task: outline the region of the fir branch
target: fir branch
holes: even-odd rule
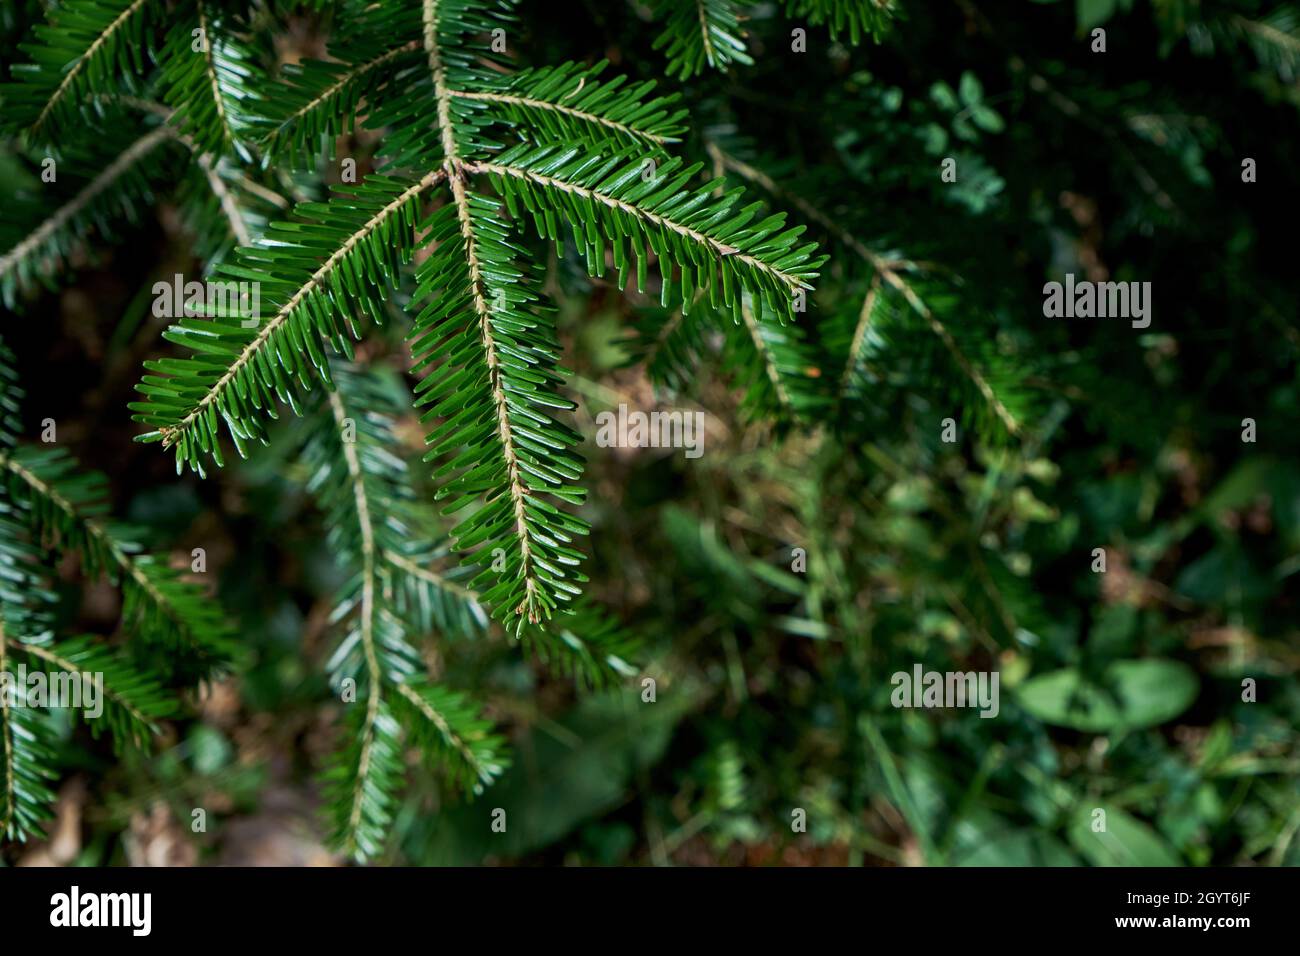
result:
[[[895,271],[882,272],[883,278],[902,293],[908,303],[927,323],[933,332],[938,336],[967,377],[971,381],[1010,434],[1019,438],[1021,431],[1021,426],[991,386],[987,377],[975,366],[958,345],[952,334],[915,292]]]
[[[351,510],[359,537],[360,589],[359,601],[349,597],[352,588],[345,590],[345,600],[335,612],[335,619],[354,605],[358,611],[353,633],[344,647],[359,638],[364,664],[366,704],[352,770],[341,764],[336,770],[339,780],[352,779],[346,821],[337,837],[348,854],[364,858],[376,852],[389,820],[388,805],[396,788],[397,738],[400,730],[383,697],[384,674],[381,668],[376,636],[377,599],[375,542],[366,480],[355,448],[346,441],[341,443],[347,472],[343,497],[351,497]],[[330,392],[329,403],[336,424],[341,430],[347,417],[336,393]],[[332,666],[338,683],[340,653],[336,654]]]
[[[366,859],[378,852],[390,822],[390,805],[401,783],[400,742],[403,731],[445,770],[454,784],[476,792],[504,769],[503,741],[491,735],[466,698],[434,687],[419,677],[419,656],[406,640],[404,623],[390,601],[421,587],[410,583],[411,576],[430,577],[405,556],[407,541],[424,533],[411,525],[417,504],[406,463],[394,452],[393,416],[399,407],[375,370],[335,361],[331,376],[337,387],[322,400],[302,453],[309,472],[308,488],[326,510],[331,550],[352,573],[331,616],[331,624],[348,621],[349,631],[329,662],[332,686],[342,691],[351,678],[367,702],[357,726],[358,742],[333,758],[325,774],[336,843],[355,859]]]
[[[510,761],[504,753],[505,741],[492,732],[492,724],[480,716],[477,706],[465,696],[423,681],[412,681],[396,685],[400,700],[412,717],[405,722],[412,730],[412,736],[425,752],[440,755],[439,763],[448,773],[451,782],[465,792],[479,794],[508,768]]]
[[[845,33],[850,44],[855,46],[869,36],[878,42],[899,14],[896,0],[787,0],[787,12],[789,16],[802,18],[814,26],[827,25],[832,39],[837,39]]]
[[[331,620],[333,624],[351,618],[350,633],[329,665],[335,683],[346,677],[364,677],[370,687],[379,688],[384,679],[401,680],[415,672],[419,665],[416,652],[407,642],[402,624],[386,602],[391,586],[385,554],[419,533],[409,522],[415,494],[409,486],[405,462],[393,452],[392,402],[371,370],[363,370],[337,360],[331,364],[334,388],[326,392],[301,453],[309,473],[307,490],[317,498],[327,517],[329,546],[352,576],[339,594]]]
[[[437,127],[441,142],[446,172],[450,181],[455,179],[455,164],[459,159],[459,150],[453,125],[450,98],[451,92],[448,86],[446,73],[439,44],[439,18],[444,9],[439,0],[422,0],[423,45],[427,59],[428,70],[432,80],[437,112]],[[458,208],[463,199],[457,198]],[[463,183],[461,193],[463,197]]]
[[[56,142],[65,126],[75,124],[94,94],[112,92],[120,78],[144,73],[143,53],[146,33],[161,4],[148,0],[66,0],[51,15],[51,23],[35,28],[37,43],[23,45],[35,62],[14,66],[13,75],[21,81],[7,84],[0,91],[10,122],[5,126],[14,131],[25,128],[39,142]]]
[[[0,454],[0,469],[10,494],[27,510],[33,537],[44,546],[78,554],[86,576],[105,574],[124,588],[122,620],[133,640],[171,653],[166,670],[207,676],[213,673],[234,655],[230,632],[219,609],[210,603],[198,587],[180,578],[174,570],[139,552],[133,529],[104,520],[103,478],[95,473],[78,473],[76,462],[60,449],[21,448]]]
[[[219,367],[204,356],[184,359],[166,358],[145,365],[152,372],[137,388],[148,400],[131,404],[136,420],[154,428],[136,439],[175,448],[178,470],[185,465],[203,474],[201,455],[210,455],[219,466],[224,462],[217,434],[220,420],[243,457],[247,440],[266,441],[264,417],[273,417],[276,398],[301,412],[291,380],[309,388],[309,366],[328,383],[330,373],[322,346],[327,340],[336,351],[348,355],[351,348],[337,321],[338,302],[350,302],[359,314],[381,319],[383,283],[392,283],[412,244],[415,213],[420,196],[446,175],[436,169],[413,182],[374,175],[353,190],[340,190],[328,204],[301,204],[297,221],[274,225],[257,245],[239,250],[235,266],[222,265],[216,274],[230,280],[249,279],[261,283],[263,299],[272,298],[274,312],[267,318],[255,317],[256,333],[238,311],[209,320],[187,320],[171,327],[165,337],[202,355],[218,355],[224,360]],[[359,337],[355,315],[344,315],[351,338]]]
[[[453,192],[468,268],[472,300],[479,327],[488,375],[488,383],[495,412],[496,424],[506,468],[507,489],[511,501],[520,566],[519,574],[526,594],[515,612],[535,623],[541,618],[539,584],[532,554],[532,545],[525,508],[526,489],[521,473],[519,453],[514,440],[510,412],[503,383],[501,359],[493,327],[493,315],[487,304],[482,267],[479,257],[472,215],[463,185],[457,177],[453,184]]]
[[[0,694],[0,736],[0,755],[3,759],[3,799],[4,814],[0,818],[0,836],[11,838],[10,825],[15,813],[16,770],[14,764],[14,747],[9,719],[9,695],[6,686]],[[4,632],[4,623],[0,620],[0,674],[8,674],[7,649],[7,638]]]
[[[474,591],[427,567],[422,566],[402,555],[389,552],[385,554],[385,560],[403,572],[424,581],[437,590],[454,594],[468,601],[477,602],[477,597]]]
[[[640,642],[613,617],[585,599],[564,614],[559,615],[544,627],[531,627],[521,630],[520,639],[525,648],[550,669],[568,676],[576,682],[589,688],[611,687],[637,673],[636,659],[641,650]]]
[[[383,552],[385,567],[385,592],[395,612],[417,632],[436,631],[446,637],[472,638],[487,630],[488,620],[478,594],[461,581],[474,570],[469,568],[454,569],[450,572],[439,572],[428,566],[431,559],[427,554],[421,554],[419,561],[412,555],[418,548],[407,547],[404,554],[391,549]]]
[[[43,556],[31,542],[28,528],[29,510],[9,493],[8,487],[0,481],[0,839],[23,840],[40,830],[41,822],[49,818],[54,796],[45,782],[53,777],[48,768],[51,755],[42,718],[29,707],[26,685],[10,680],[8,652],[14,632],[33,640],[48,640],[54,595],[45,588],[38,562]],[[14,385],[13,355],[0,341],[0,405],[13,408],[20,393]],[[11,422],[6,418],[0,430],[0,447],[12,448]]]
[[[813,245],[795,245],[804,228],[785,229],[781,214],[756,221],[757,205],[736,209],[739,190],[715,199],[708,186],[693,190],[687,184],[700,166],[685,167],[674,157],[646,176],[647,168],[624,153],[607,158],[580,154],[579,150],[520,145],[489,161],[465,163],[467,171],[488,173],[515,217],[524,209],[532,213],[539,235],[558,241],[555,218],[567,219],[594,276],[605,272],[604,242],[612,244],[620,286],[625,284],[630,263],[625,242],[629,242],[638,271],[638,289],[643,291],[647,245],[659,257],[664,301],[669,298],[673,285],[665,261],[681,268],[681,302],[688,304],[697,288],[707,293],[712,304],[720,300],[738,318],[741,289],[747,289],[777,316],[792,317],[794,296],[807,288],[822,260],[813,258]]]
[[[120,210],[134,210],[134,199],[147,188],[147,182],[140,168],[145,158],[173,136],[172,132],[164,127],[147,133],[134,142],[73,196],[0,255],[0,290],[8,307],[14,307],[16,293],[36,279],[46,277],[56,269],[95,223]],[[17,220],[13,218],[5,232],[9,231]]]
[[[552,672],[566,676],[587,687],[607,687],[636,673],[635,662],[641,643],[612,617],[583,598],[543,625],[528,625],[518,631],[519,642]],[[427,596],[421,599],[430,605],[440,601],[451,603],[457,612],[470,616],[476,631],[486,630],[487,620],[482,616],[480,595],[474,590],[443,574],[387,551],[384,559],[400,569],[408,587],[414,582],[421,581],[427,586]],[[458,623],[455,633],[463,634],[469,630],[469,624]],[[449,625],[439,623],[445,635]]]
[[[40,832],[42,822],[52,817],[51,810],[55,797],[48,783],[53,777],[48,768],[53,756],[48,734],[40,714],[29,705],[26,686],[9,682],[0,693],[0,839],[23,841]],[[0,621],[0,673],[8,673],[7,646],[9,639]]]
[[[849,397],[852,384],[861,363],[861,357],[866,343],[868,330],[873,319],[877,303],[880,297],[881,285],[880,273],[878,271],[872,278],[869,289],[863,300],[858,319],[848,346],[844,369],[840,377],[837,392],[837,402],[841,402]]]
[[[106,705],[102,716],[119,750],[129,745],[141,748],[146,746],[150,737],[159,733],[158,721],[175,712],[176,705],[152,676],[138,671],[128,663],[96,645],[93,638],[84,637],[55,644],[14,643],[12,649],[31,656],[80,679],[102,679]],[[100,724],[87,715],[86,722],[94,734],[98,736]]]
[[[653,43],[654,50],[664,49],[668,58],[667,73],[686,80],[703,72],[706,67],[725,71],[733,63],[752,65],[754,61],[747,53],[740,24],[742,18],[741,5],[733,0],[658,0],[656,14],[662,16],[667,11],[665,29]]]
[[[437,497],[454,499],[444,510],[454,513],[482,496],[487,503],[451,532],[462,548],[502,549],[504,568],[483,570],[475,584],[504,618],[517,617],[518,623],[541,621],[577,591],[569,579],[582,555],[570,546],[574,534],[586,534],[586,524],[542,500],[542,491],[567,503],[579,503],[586,492],[572,484],[581,474],[582,459],[569,450],[581,437],[552,418],[548,410],[573,406],[555,394],[557,347],[551,320],[539,311],[529,284],[514,263],[518,252],[505,241],[503,228],[493,221],[494,203],[468,194],[452,180],[457,202],[436,212],[421,230],[438,245],[418,271],[412,350],[418,360],[413,372],[427,371],[417,388],[418,404],[431,406],[423,420],[441,416],[443,422],[427,436],[428,460],[444,460],[447,479]]]
[[[779,404],[786,409],[792,408],[792,400],[779,372],[771,350],[765,342],[763,332],[753,313],[752,307],[742,304],[742,317],[756,352],[759,356],[765,373],[770,382]]]
[[[355,442],[342,441],[342,451],[347,471],[347,490],[351,496],[352,513],[359,538],[360,580],[361,589],[358,618],[359,633],[370,691],[367,726],[372,725],[375,720],[383,674],[380,667],[375,631],[379,590],[377,579],[377,550],[367,477],[363,470]],[[348,419],[337,391],[331,391],[328,400],[337,427],[342,429]]]
[[[536,624],[576,591],[562,566],[576,566],[581,554],[567,546],[573,533],[586,534],[586,525],[542,503],[533,493],[540,488],[574,502],[584,493],[567,485],[580,474],[581,459],[565,450],[578,436],[562,428],[540,409],[568,405],[543,388],[555,374],[536,376],[529,366],[544,370],[554,366],[553,332],[519,307],[531,304],[526,288],[512,289],[522,276],[513,265],[514,254],[490,216],[494,206],[480,197],[469,197],[461,171],[465,168],[452,119],[451,96],[438,38],[440,8],[436,0],[426,0],[424,38],[437,106],[444,164],[451,187],[457,239],[436,251],[421,269],[420,284],[423,291],[452,284],[454,289],[419,313],[413,334],[432,347],[448,336],[447,319],[460,320],[464,307],[477,326],[478,350],[464,357],[476,382],[451,393],[434,384],[432,373],[421,382],[421,403],[452,398],[458,413],[429,436],[430,457],[467,442],[480,458],[438,493],[459,495],[451,511],[466,506],[471,496],[487,492],[487,506],[452,531],[463,547],[485,541],[507,553],[509,566],[485,596],[505,614]],[[426,232],[444,239],[449,217],[435,214]],[[497,437],[489,451],[478,423],[486,418]],[[466,400],[477,419],[465,421]],[[436,405],[425,418],[441,411]]]
[[[501,80],[489,88],[472,90],[449,90],[452,97],[498,107],[504,120],[531,128],[553,142],[582,139],[603,147],[625,143],[648,143],[661,146],[678,140],[686,112],[682,109],[672,110],[678,99],[675,95],[648,99],[655,86],[652,80],[624,88],[625,77],[620,76],[604,82],[597,80],[608,64],[604,60],[589,68],[571,64],[525,70]]]
[[[1246,37],[1261,64],[1274,70],[1278,77],[1285,82],[1294,82],[1296,75],[1300,70],[1300,14],[1292,7],[1282,7],[1256,19],[1234,14],[1227,19],[1228,32],[1239,32]]]
[[[232,30],[228,19],[218,11],[212,10],[204,0],[193,0],[193,18],[180,17],[167,36],[162,57],[162,98],[173,110],[172,122],[196,145],[199,152],[218,157],[233,153],[245,162],[251,161],[251,153],[243,141],[252,120],[243,106],[253,100],[252,80],[259,78],[252,65],[252,55]],[[195,39],[201,46],[194,50]]]
[[[262,99],[262,115],[256,122],[262,129],[263,164],[268,166],[276,160],[312,164],[318,159],[317,151],[323,143],[333,156],[333,140],[351,130],[360,102],[399,72],[406,58],[423,48],[419,39],[377,50],[373,44],[348,49],[339,54],[342,62],[308,61],[285,69],[282,82],[274,85]]]
[[[381,700],[376,689],[372,687],[365,710],[357,717],[355,707],[351,709],[342,729],[347,743],[330,761],[322,774],[324,802],[334,822],[330,840],[346,854],[360,862],[380,853],[391,821],[404,770],[401,757],[401,728],[387,703]]]
[[[952,334],[901,275],[898,262],[875,253],[828,215],[804,199],[789,193],[764,173],[725,152],[711,142],[707,148],[716,161],[742,177],[758,184],[775,196],[784,199],[810,219],[822,226],[869,265],[883,281],[898,291],[938,338],[1010,434],[1019,437],[1021,425],[998,396],[985,376],[965,354]]]

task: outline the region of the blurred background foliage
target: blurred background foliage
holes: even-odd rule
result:
[[[385,863],[1199,865],[1300,863],[1300,614],[1300,501],[1294,204],[1300,37],[1300,9],[1291,4],[1061,0],[1003,7],[972,2],[887,4],[873,40],[773,2],[735,4],[738,50],[723,73],[680,52],[657,40],[669,12],[645,2],[529,0],[509,47],[527,64],[609,58],[613,70],[683,91],[693,129],[680,149],[802,221],[832,255],[777,375],[728,330],[586,280],[582,263],[551,255],[549,275],[588,459],[591,594],[644,642],[635,676],[616,689],[590,693],[548,673],[493,626],[430,628],[429,665],[454,686],[474,688],[514,749],[514,766],[478,800],[465,801],[414,762]],[[341,581],[291,439],[205,481],[173,475],[168,457],[134,443],[126,406],[142,360],[167,350],[149,308],[151,283],[190,269],[194,248],[177,209],[164,204],[82,259],[64,288],[44,294],[4,328],[27,390],[27,425],[50,416],[81,459],[108,474],[118,514],[151,529],[183,559],[199,546],[248,655],[247,666],[194,698],[153,757],[122,756],[69,725],[58,750],[64,789],[49,842],[7,850],[11,862],[326,863],[311,774],[340,710],[323,676],[329,608]],[[706,410],[705,453],[596,447],[594,416],[619,404]],[[1153,321],[1043,319],[1042,285],[1064,275],[1152,283]],[[891,708],[891,674],[926,669],[999,671],[1001,713]],[[267,13],[282,24],[266,57],[319,56],[333,25],[325,15],[277,2]],[[363,351],[393,389],[404,390],[400,322]],[[5,5],[0,61],[9,64],[40,3]],[[89,589],[80,611],[86,631],[113,621],[112,597]],[[399,452],[418,463],[422,432],[412,416],[398,423]],[[0,171],[8,191],[27,173],[11,154]],[[340,147],[340,155],[367,156],[364,130]],[[508,809],[507,833],[490,831],[492,808]],[[791,51],[792,28],[807,29],[807,52]],[[957,182],[941,181],[940,161],[957,159]],[[207,809],[206,832],[190,832],[193,808]],[[958,442],[940,440],[945,418],[958,422]],[[1106,30],[1106,52],[1091,52],[1093,28]],[[1257,182],[1242,182],[1243,159],[1256,161]],[[1106,549],[1106,573],[1093,573],[1094,548]]]

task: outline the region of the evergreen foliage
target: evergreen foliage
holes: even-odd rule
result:
[[[145,748],[178,703],[166,684],[186,685],[213,676],[230,660],[235,648],[222,613],[195,584],[142,550],[136,530],[109,517],[104,498],[104,477],[81,469],[61,448],[44,449],[20,441],[20,390],[12,353],[0,342],[0,516],[0,562],[4,582],[0,597],[0,669],[6,685],[0,699],[3,740],[0,797],[0,835],[25,841],[49,815],[53,756],[46,714],[54,699],[43,700],[14,675],[15,661],[35,671],[100,682],[102,713],[89,714],[90,700],[84,693],[74,696],[95,736],[105,727],[118,747]],[[57,594],[51,590],[48,568],[64,555],[75,555],[87,580],[103,576],[120,588],[123,599],[120,626],[127,639],[125,646],[109,646],[93,636],[58,637]]]
[[[103,730],[123,762],[175,774],[148,746],[194,716],[183,693],[236,669],[251,700],[300,732],[324,708],[336,719],[313,761],[331,848],[352,860],[479,861],[490,853],[461,833],[480,793],[543,793],[504,851],[666,861],[779,847],[819,858],[970,864],[1296,862],[1293,611],[1300,484],[1294,466],[1294,301],[1269,205],[1240,175],[1246,155],[1278,177],[1282,151],[1257,133],[1294,123],[1300,20],[1293,6],[1037,2],[1023,16],[877,0],[689,0],[575,5],[572,18],[522,0],[62,0],[22,0],[0,18],[0,292],[14,341],[39,338],[46,291],[81,287],[107,256],[129,296],[103,340],[105,393],[125,362],[145,368],[128,409],[139,442],[177,472],[141,494],[192,496],[235,546],[221,590],[233,616],[110,510],[107,480],[26,429],[12,354],[0,352],[0,662],[105,678]],[[0,707],[0,834],[24,841],[46,822],[72,731],[17,690]],[[674,457],[590,448],[593,413],[635,399],[709,410],[708,455],[686,468]],[[1156,325],[1141,331],[1043,319],[1041,284],[1063,272],[1158,281]],[[888,675],[916,666],[1003,674],[1003,721],[891,708]],[[177,273],[258,289],[258,296],[152,320],[142,288]],[[67,583],[106,580],[122,598],[117,634],[81,634]],[[1082,715],[1080,700],[1121,700],[1134,662],[1157,668],[1161,718],[1138,724],[1123,707]],[[1099,845],[1080,815],[1096,802],[1132,837]],[[1268,673],[1277,683],[1266,705],[1239,704],[1241,680]],[[1247,414],[1274,443],[1260,453],[1239,438]],[[789,806],[812,807],[813,832],[789,834]],[[1089,60],[1087,32],[1101,25],[1115,52]],[[1106,579],[1079,571],[1098,546],[1113,560]],[[648,674],[664,699],[628,713]],[[164,230],[167,249],[123,243]],[[1153,82],[1155,56],[1178,82]]]

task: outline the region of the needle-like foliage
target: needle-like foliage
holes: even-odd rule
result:
[[[120,222],[136,220],[155,197],[155,184],[167,175],[178,147],[170,130],[160,127],[143,131],[118,152],[109,152],[99,143],[65,148],[61,162],[48,157],[43,168],[56,178],[47,186],[37,176],[0,185],[5,192],[6,214],[0,221],[0,299],[8,309],[18,308],[21,294],[39,284],[50,286],[67,261],[85,247],[85,239],[93,232],[112,238]]]
[[[664,32],[655,40],[654,48],[663,50],[668,59],[667,71],[685,80],[709,68],[722,70],[732,63],[752,65],[753,60],[746,51],[741,24],[745,4],[730,0],[659,0],[657,12],[666,19]]]
[[[181,180],[182,211],[213,282],[256,291],[190,307],[162,336],[179,350],[148,361],[132,410],[144,433],[200,476],[269,442],[284,408],[311,419],[300,460],[329,527],[330,549],[344,573],[331,620],[339,636],[327,670],[345,709],[345,739],[324,773],[335,844],[360,860],[379,853],[392,817],[408,741],[469,793],[488,785],[507,766],[504,745],[470,697],[441,685],[420,651],[429,632],[473,639],[492,632],[488,612],[538,660],[586,686],[601,686],[634,675],[635,644],[615,621],[583,598],[584,464],[550,299],[532,233],[583,260],[589,272],[722,332],[721,363],[746,391],[745,411],[794,424],[818,408],[814,362],[797,324],[824,258],[784,217],[671,153],[686,134],[686,111],[675,95],[607,73],[607,63],[514,66],[514,2],[411,0],[380,5],[344,3],[329,59],[274,68],[258,53],[253,33],[266,11],[213,0],[190,0],[173,9],[164,28],[154,1],[69,0],[29,51],[36,63],[5,95],[14,106],[9,127],[33,148],[125,110],[141,137],[48,213],[39,185],[27,183],[22,213],[0,238],[0,289],[12,305],[148,196],[147,155],[163,147],[190,162]],[[33,547],[76,550],[88,575],[105,573],[122,586],[133,639],[168,654],[169,667],[200,675],[216,665],[228,636],[192,585],[141,551],[131,531],[106,519],[101,485],[60,450],[17,449],[3,453],[8,491],[29,522]],[[664,9],[670,74],[746,64],[740,3],[711,2]],[[404,410],[368,368],[353,366],[360,343],[404,312],[415,384]],[[377,167],[320,199],[291,174],[333,160],[339,136],[379,136]],[[150,686],[124,680],[110,726],[131,740],[161,712],[131,703]],[[430,471],[419,478],[396,446],[396,421],[409,410],[420,413]],[[86,645],[44,646],[47,663],[68,670],[102,663]],[[277,217],[265,215],[282,191],[299,201]],[[439,530],[439,514],[454,517],[448,539]]]
[[[165,335],[194,354],[150,362],[135,417],[152,429],[141,438],[173,449],[179,465],[206,472],[206,460],[223,463],[223,431],[241,455],[267,437],[266,424],[283,404],[301,413],[301,395],[319,381],[330,388],[329,351],[349,356],[368,319],[383,321],[384,303],[412,256],[426,248],[410,308],[418,403],[427,409],[429,459],[436,461],[446,513],[469,511],[452,532],[457,545],[485,567],[473,585],[514,631],[547,620],[580,593],[583,522],[569,510],[584,500],[577,434],[556,415],[569,408],[549,307],[514,227],[522,217],[553,241],[567,224],[593,276],[615,273],[622,288],[635,270],[637,290],[646,290],[650,262],[657,265],[660,299],[690,308],[698,289],[708,305],[774,330],[759,337],[781,343],[778,323],[791,320],[811,287],[820,258],[780,214],[765,215],[734,190],[720,196],[694,181],[698,168],[662,154],[662,146],[679,133],[681,113],[649,87],[594,79],[601,69],[567,65],[502,77],[482,65],[499,57],[478,38],[511,25],[508,7],[430,0],[419,6],[419,19],[392,14],[382,24],[418,35],[384,35],[385,49],[354,36],[343,66],[302,67],[290,80],[296,87],[267,133],[269,149],[301,150],[325,133],[337,133],[360,95],[377,97],[370,123],[389,129],[388,165],[356,187],[341,187],[327,203],[306,203],[215,272],[221,279],[258,283],[263,308],[256,316],[228,309],[215,317],[184,319]],[[519,125],[529,141],[504,149],[495,144],[491,131]],[[418,40],[424,55],[417,84],[407,83],[409,45]],[[747,293],[755,305],[746,319],[740,303]],[[378,77],[391,66],[399,71],[387,84]]]
[[[91,829],[153,792],[155,769],[188,795],[209,791],[214,751],[256,776],[253,753],[310,751],[331,849],[354,861],[608,860],[790,859],[971,864],[1297,862],[1292,615],[1299,516],[1293,442],[1295,330],[1285,247],[1292,225],[1268,193],[1289,171],[1283,138],[1300,66],[1296,4],[1040,3],[1014,16],[968,0],[922,8],[896,0],[661,0],[570,5],[509,0],[16,0],[0,11],[0,294],[25,371],[33,367],[62,436],[111,453],[134,413],[140,443],[107,485],[36,434],[0,361],[0,667],[64,680],[102,675],[104,711],[57,714],[27,685],[0,700],[0,832],[12,839],[38,832],[71,757],[89,778],[112,744],[126,769],[93,781]],[[180,557],[147,554],[149,535],[112,517],[105,503],[130,491],[131,514],[202,530],[221,565],[221,596],[241,602],[251,663],[190,722],[174,695],[222,666],[236,642]],[[1042,313],[1042,283],[1069,275],[1156,288],[1154,323],[1062,321]],[[1000,719],[894,705],[888,676],[916,668],[1002,674]],[[510,812],[509,834],[490,831],[478,794]],[[140,752],[158,729],[178,750],[156,759]],[[148,362],[129,411],[121,391],[141,359]],[[202,854],[237,843],[216,833],[191,838]],[[1100,836],[1085,815],[1105,806],[1113,828]],[[791,833],[792,806],[809,808],[808,833]],[[134,487],[161,466],[163,488]]]
[[[373,857],[382,847],[403,772],[403,741],[411,742],[458,790],[475,795],[510,766],[504,743],[471,695],[448,687],[429,674],[418,650],[429,631],[465,639],[483,638],[489,628],[479,595],[457,570],[443,571],[441,548],[417,545],[438,538],[432,513],[419,498],[412,469],[401,453],[396,430],[404,395],[377,370],[334,361],[330,372],[334,387],[311,412],[301,456],[307,475],[307,486],[325,514],[329,547],[345,574],[331,619],[340,639],[329,661],[330,682],[345,707],[343,746],[331,755],[323,777],[334,842],[358,860]],[[635,673],[631,660],[637,649],[617,622],[584,605],[547,628],[524,626],[522,643],[554,671],[588,686],[604,686]]]
[[[54,799],[47,782],[54,777],[46,716],[48,707],[75,707],[96,737],[106,728],[118,748],[146,749],[163,719],[174,714],[178,702],[163,682],[188,685],[215,674],[235,653],[231,633],[221,613],[200,588],[140,548],[138,532],[108,517],[102,476],[82,470],[62,449],[21,444],[20,391],[11,352],[0,342],[0,585],[0,837],[24,840],[38,831]],[[127,639],[124,647],[111,646],[94,636],[59,637],[56,632],[56,595],[49,585],[50,567],[65,554],[77,555],[85,578],[108,577],[123,593],[121,629]],[[53,695],[55,688],[72,689],[67,699]],[[17,679],[15,673],[37,674],[37,681]]]
[[[160,0],[81,0],[60,5],[52,10],[50,22],[35,28],[35,42],[21,45],[33,62],[13,66],[15,81],[0,88],[0,97],[5,105],[3,127],[9,133],[25,132],[36,143],[58,146],[67,131],[97,108],[97,95],[135,89],[138,78],[146,73],[148,41],[152,26],[164,15],[166,7]]]

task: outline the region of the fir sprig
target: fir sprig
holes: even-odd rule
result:
[[[408,742],[460,788],[474,792],[500,775],[508,760],[480,705],[429,674],[419,646],[428,637],[482,634],[486,608],[542,662],[585,685],[605,685],[631,676],[636,645],[615,621],[582,600],[583,470],[554,318],[524,226],[561,245],[571,238],[592,277],[608,276],[692,315],[720,316],[728,345],[722,359],[748,391],[747,407],[794,421],[809,412],[799,380],[811,367],[795,325],[824,257],[793,228],[668,151],[685,136],[685,109],[650,83],[606,76],[606,64],[564,63],[516,71],[499,41],[515,27],[513,3],[429,0],[354,8],[327,61],[276,69],[256,54],[231,7],[204,0],[182,4],[164,33],[152,0],[69,2],[16,100],[29,142],[65,134],[71,120],[117,105],[143,104],[148,122],[163,122],[45,224],[14,237],[0,263],[6,296],[59,266],[77,242],[124,210],[97,206],[145,153],[172,139],[188,148],[194,175],[185,177],[186,212],[215,281],[256,284],[260,308],[241,300],[180,319],[163,336],[181,351],[148,361],[132,411],[147,430],[138,438],[172,451],[178,471],[224,465],[227,441],[241,457],[267,441],[283,407],[312,419],[302,457],[343,575],[331,620],[339,638],[327,669],[345,707],[346,740],[325,769],[326,801],[337,845],[359,860],[378,854],[390,824]],[[124,588],[126,615],[145,642],[163,640],[172,659],[205,648],[215,664],[228,636],[190,583],[142,553],[132,531],[106,517],[101,486],[60,451],[0,451],[15,505],[30,512],[33,546],[76,550],[88,574],[106,573]],[[416,386],[409,407],[421,411],[435,503],[456,520],[446,545],[393,438],[398,408],[367,370],[352,366],[357,343],[394,314],[393,298],[405,305]],[[249,200],[277,170],[318,166],[363,113],[379,140],[375,172],[276,221],[260,221]],[[691,7],[702,43],[673,46],[678,73],[749,62],[738,36],[740,4],[712,1]],[[148,707],[150,685],[118,681],[115,726],[129,740],[163,714]],[[80,644],[31,643],[32,653],[66,669],[102,661]],[[453,547],[465,566],[434,568]]]
[[[419,566],[406,557],[408,540],[428,537],[429,523],[416,497],[409,468],[395,449],[394,422],[399,409],[375,372],[335,361],[331,376],[335,386],[314,412],[302,456],[309,475],[308,485],[328,517],[330,550],[344,566],[345,579],[330,619],[343,635],[328,664],[331,684],[347,708],[345,746],[331,757],[323,776],[334,841],[344,852],[361,860],[377,854],[391,818],[391,802],[403,776],[401,741],[408,739],[443,770],[453,786],[474,794],[509,766],[503,741],[480,715],[482,707],[465,695],[440,686],[426,676],[415,642],[422,635],[394,598],[416,594],[442,608],[461,598],[443,587],[432,588]]]
[[[83,470],[63,449],[21,444],[20,390],[13,354],[0,344],[0,675],[10,676],[9,662],[22,662],[29,670],[58,674],[64,687],[72,680],[85,690],[68,704],[78,707],[95,737],[106,728],[118,750],[144,750],[178,706],[171,685],[190,686],[219,672],[237,653],[224,614],[200,588],[141,549],[139,532],[108,515],[103,476]],[[45,709],[55,702],[30,693],[23,683],[4,680],[0,698],[0,837],[20,840],[37,833],[54,799],[47,782],[53,778]],[[47,569],[64,555],[76,555],[86,578],[105,577],[119,586],[123,596],[121,628],[128,639],[124,648],[109,647],[95,636],[59,637],[54,610],[58,599],[47,582]],[[95,688],[95,701],[86,682]]]

